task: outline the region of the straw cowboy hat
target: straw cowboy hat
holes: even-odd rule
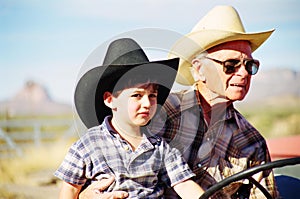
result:
[[[192,30],[192,31],[177,41],[171,49],[168,56],[169,58],[176,57],[180,57],[181,59],[179,65],[179,72],[180,76],[177,76],[176,81],[177,82],[184,85],[190,85],[194,83],[194,80],[192,76],[190,71],[191,63],[192,59],[198,54],[207,50],[212,47],[226,42],[240,40],[244,40],[249,41],[253,52],[271,35],[274,29],[268,31],[262,32],[250,33],[246,33],[238,12],[231,6],[216,6],[201,19]]]
[[[111,115],[111,110],[104,104],[103,97],[104,92],[108,91],[113,92],[124,88],[129,79],[135,83],[153,82],[159,84],[157,103],[162,105],[166,99],[175,80],[179,62],[179,58],[176,58],[168,60],[162,60],[150,62],[142,49],[133,39],[127,38],[122,38],[114,41],[110,44],[106,53],[102,66],[98,66],[85,73],[79,80],[76,87],[74,96],[75,106],[78,114],[84,124],[88,128],[101,124],[106,115]]]

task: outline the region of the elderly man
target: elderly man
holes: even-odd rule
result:
[[[259,61],[252,58],[252,53],[272,34],[273,30],[256,33],[246,33],[237,11],[230,6],[217,6],[201,19],[191,32],[177,42],[170,51],[170,57],[177,56],[181,58],[177,82],[186,85],[192,85],[191,89],[170,94],[159,116],[152,121],[151,128],[160,134],[174,147],[180,149],[196,176],[194,180],[206,189],[225,178],[243,170],[270,161],[270,157],[265,139],[261,135],[233,106],[233,102],[244,99],[249,90],[252,76],[256,74],[259,67]],[[239,181],[226,187],[212,196],[212,198],[265,198],[261,192],[246,181]],[[253,177],[265,187],[273,198],[279,198],[272,171],[266,171]],[[93,193],[92,188],[88,188],[81,196],[88,196],[93,199]],[[165,197],[176,198],[174,194],[168,191]],[[93,185],[93,188],[106,188],[102,185]],[[111,198],[120,192],[110,193]]]

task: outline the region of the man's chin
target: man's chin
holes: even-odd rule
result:
[[[246,97],[244,96],[240,97],[235,97],[229,100],[233,102],[237,101],[241,101]]]

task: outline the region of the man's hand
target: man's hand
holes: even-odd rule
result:
[[[113,176],[110,177],[110,178],[99,180],[101,181],[94,182],[90,185],[84,190],[80,193],[79,198],[80,199],[121,199],[126,198],[128,197],[128,193],[124,191],[119,191],[109,192],[103,193],[103,191],[107,189],[114,181],[115,180]]]

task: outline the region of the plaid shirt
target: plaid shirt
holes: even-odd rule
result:
[[[225,178],[250,167],[271,161],[265,139],[261,135],[232,105],[225,107],[218,107],[211,112],[211,124],[207,128],[203,115],[199,95],[201,94],[195,89],[188,90],[170,94],[159,115],[152,122],[151,131],[161,135],[169,142],[170,146],[175,147],[181,151],[196,176],[194,180],[205,190],[211,186]],[[278,198],[278,193],[274,181],[273,171],[264,172],[264,177],[261,182],[269,191],[273,198]],[[229,198],[240,186],[242,182],[238,182],[228,186],[224,189],[213,195],[212,198]],[[264,198],[261,192],[257,189],[251,189],[251,198]]]
[[[102,125],[89,129],[87,133],[82,136],[77,142],[72,145],[63,162],[54,174],[57,177],[72,184],[83,185],[88,181],[98,180],[107,176],[107,174],[114,176],[116,180],[114,184],[109,187],[107,191],[122,190],[129,192],[130,198],[162,198],[165,185],[171,186],[185,180],[195,176],[189,168],[179,151],[175,148],[171,148],[168,144],[159,137],[154,135],[147,137],[148,131],[144,129],[145,131],[142,142],[136,150],[132,151],[130,145],[117,134],[110,126],[107,117]]]

